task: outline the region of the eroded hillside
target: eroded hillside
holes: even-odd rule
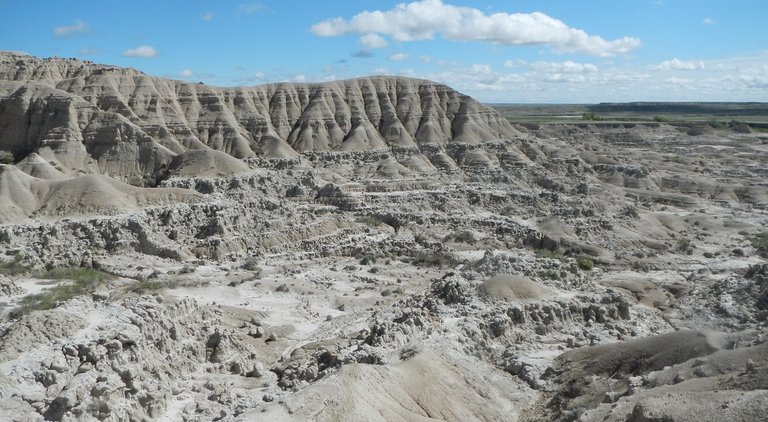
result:
[[[699,132],[666,124],[509,124],[487,107],[438,84],[397,78],[365,79],[322,85],[219,89],[154,78],[129,70],[75,61],[26,59],[23,66],[5,64],[0,132],[3,147],[16,152],[16,162],[0,166],[0,415],[10,420],[352,420],[421,421],[440,420],[763,421],[768,407],[768,260],[767,141],[764,134],[726,129]],[[152,188],[122,183],[138,176]]]

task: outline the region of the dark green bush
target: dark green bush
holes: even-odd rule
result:
[[[0,164],[12,164],[15,162],[14,155],[10,152],[8,151],[0,150]]]
[[[593,261],[591,259],[585,258],[581,258],[577,260],[577,263],[580,269],[587,271],[589,271],[593,269],[594,265]]]
[[[461,231],[459,232],[455,232],[447,235],[444,239],[445,242],[453,241],[454,242],[472,244],[476,243],[477,239],[474,236],[474,234],[468,231]]]

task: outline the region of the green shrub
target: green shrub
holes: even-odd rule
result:
[[[362,265],[373,265],[377,263],[379,258],[381,258],[385,256],[375,253],[363,253],[365,254],[360,254],[355,257],[359,260],[359,264]]]
[[[3,150],[0,150],[0,164],[13,164],[15,161],[14,156],[11,152]]]
[[[441,252],[422,252],[415,256],[411,263],[416,266],[448,267],[455,266],[458,262],[451,255]]]
[[[681,238],[677,240],[676,247],[677,251],[684,253],[687,253],[691,248],[692,247],[690,239],[685,238]]]
[[[585,258],[581,258],[577,260],[577,263],[580,269],[587,271],[589,271],[593,269],[594,265],[593,261],[591,259]]]
[[[444,239],[445,243],[450,241],[462,243],[473,244],[478,240],[474,236],[474,234],[468,231],[459,231],[461,232],[456,232],[446,235]]]

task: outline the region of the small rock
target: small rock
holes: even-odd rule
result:
[[[87,372],[93,369],[93,364],[89,362],[85,362],[81,364],[77,371],[78,374],[82,373]]]

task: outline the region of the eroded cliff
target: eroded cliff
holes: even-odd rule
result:
[[[70,59],[44,59],[4,52],[0,59],[0,149],[11,151],[18,161],[34,152],[52,161],[60,162],[68,171],[106,174],[138,185],[165,171],[175,156],[189,149],[210,149],[222,151],[236,158],[261,157],[285,157],[304,152],[394,150],[422,151],[434,165],[446,166],[445,147],[450,144],[475,145],[494,140],[514,138],[519,133],[496,111],[446,86],[429,81],[398,77],[373,77],[319,84],[299,84],[283,83],[252,87],[220,88],[154,77],[135,70]]]

